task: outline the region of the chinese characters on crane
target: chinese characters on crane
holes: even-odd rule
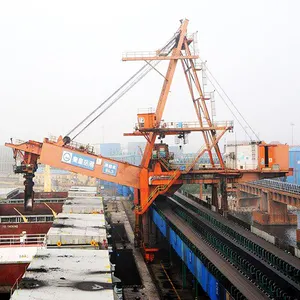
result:
[[[83,155],[68,151],[63,151],[61,160],[64,164],[65,163],[78,167],[90,170],[94,170],[96,160],[93,158]]]
[[[102,171],[103,173],[108,175],[115,176],[117,175],[118,165],[119,164],[109,163],[111,162],[104,161],[103,163],[103,167]]]

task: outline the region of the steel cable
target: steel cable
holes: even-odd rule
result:
[[[123,84],[112,94],[97,107],[80,122],[70,131],[68,132],[67,136],[71,135],[71,134],[90,118],[101,108],[110,100],[121,91],[120,95],[119,95],[104,109],[76,134],[72,139],[73,140],[80,134],[88,127],[106,111],[115,103],[129,90],[138,82],[161,61],[155,61],[150,63],[148,62],[142,67]],[[178,29],[177,31],[160,50],[159,53],[167,52],[164,54],[169,54],[173,49],[176,45],[176,41],[177,37],[180,32]],[[122,90],[125,86],[125,88],[122,92]],[[133,82],[130,84],[131,80]]]

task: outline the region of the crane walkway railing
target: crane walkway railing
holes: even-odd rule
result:
[[[82,143],[76,142],[72,140],[69,144],[69,145],[77,150],[82,151],[87,151],[88,153],[95,154],[95,151],[94,146],[88,144],[84,144]],[[50,142],[56,143],[58,140],[59,139],[55,136],[50,136],[49,139]]]
[[[123,52],[122,54],[122,58],[144,58],[160,56],[167,56],[169,53],[169,51],[165,52],[155,51],[130,51],[128,52]]]
[[[201,128],[205,129],[216,128],[216,129],[220,127],[222,128],[227,127],[233,127],[233,121],[217,121],[213,122],[211,127],[207,122],[203,122],[202,127],[198,121],[191,121],[183,122],[185,121],[175,122],[167,122],[161,121],[157,129],[174,129],[178,130],[183,129],[196,129]],[[140,128],[139,127],[139,123],[135,123],[135,128],[142,129]]]

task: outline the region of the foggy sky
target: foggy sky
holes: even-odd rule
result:
[[[300,90],[299,78],[300,63],[299,14],[300,4],[296,1],[257,0],[249,1],[200,0],[196,1],[40,1],[0,1],[0,98],[1,104],[0,139],[1,145],[10,138],[41,140],[51,134],[56,136],[65,134],[143,65],[143,62],[121,62],[122,52],[138,50],[156,50],[170,38],[180,25],[179,19],[189,18],[189,32],[198,31],[198,36],[200,55],[226,92],[261,139],[268,142],[276,140],[285,143],[291,143],[291,122],[295,123],[294,132],[294,144],[300,144],[299,98]],[[150,74],[77,139],[86,143],[139,141],[139,139],[123,137],[123,132],[132,132],[138,108],[155,107],[163,81],[161,76],[152,70]],[[181,68],[178,67],[168,100],[164,116],[165,121],[195,121],[196,117]],[[217,120],[233,120],[232,116],[220,98],[216,96]],[[197,150],[202,144],[197,137],[191,138],[186,150]],[[235,120],[236,139],[245,139],[245,134]],[[166,71],[167,62],[161,62],[159,69],[162,73]],[[234,139],[233,134],[226,139]]]

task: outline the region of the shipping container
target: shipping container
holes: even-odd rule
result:
[[[293,168],[293,176],[288,176],[287,178],[287,182],[300,185],[300,147],[291,147],[289,151],[289,164],[290,168]]]

